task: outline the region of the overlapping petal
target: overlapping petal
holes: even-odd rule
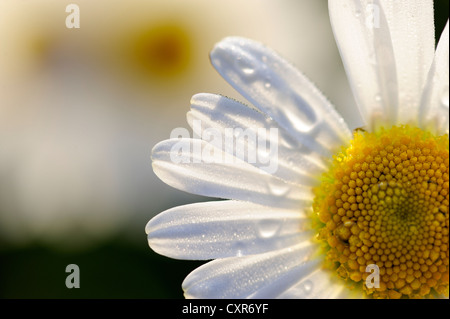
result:
[[[404,123],[416,121],[420,102],[420,97],[433,56],[434,50],[434,30],[433,5],[431,0],[400,0],[396,1],[384,0],[351,0],[347,1],[335,0],[329,0],[329,7],[330,17],[335,37],[352,89],[356,102],[370,130],[378,125]]]
[[[316,269],[310,273],[304,274],[299,282],[277,297],[281,299],[340,299],[348,297],[350,295],[343,282],[337,278],[333,278],[327,271],[320,269]],[[362,297],[361,296],[354,296],[356,297]]]
[[[417,125],[417,116],[419,109],[422,91],[426,82],[428,73],[433,60],[435,49],[434,15],[433,4],[433,0],[377,0],[386,17],[388,30],[389,30],[395,57],[395,62],[399,95],[399,106],[398,123],[402,124],[411,122]]]
[[[287,183],[244,161],[225,153],[211,144],[199,139],[179,139],[175,138],[158,143],[152,151],[152,160],[153,170],[157,176],[167,184],[178,189],[200,195],[214,197],[247,201],[259,204],[290,209],[298,209],[311,206],[313,197],[310,187]]]
[[[218,71],[233,87],[262,112],[269,116],[302,144],[321,155],[327,157],[331,156],[338,146],[345,144],[351,139],[351,133],[344,121],[322,94],[304,75],[274,52],[261,44],[247,39],[235,37],[229,37],[216,44],[210,55],[212,64]]]
[[[316,252],[317,248],[315,245],[307,242],[301,244],[272,252],[263,254],[239,257],[233,257],[222,259],[217,259],[206,264],[196,269],[187,276],[182,285],[186,298],[246,298],[257,295],[258,291],[262,291],[266,287],[272,285],[273,289],[279,282],[280,288],[270,290],[260,294],[266,298],[275,298],[285,290],[296,284],[295,278],[301,278],[303,274],[310,273],[314,268],[315,264],[310,262],[310,257]],[[290,281],[285,280],[291,273],[295,274]]]
[[[312,237],[308,230],[310,224],[306,216],[297,210],[286,210],[238,201],[218,201],[214,202],[199,203],[176,207],[163,212],[151,220],[146,227],[150,247],[155,251],[163,255],[180,259],[199,259],[203,260],[262,253],[279,249],[297,244]]]
[[[195,133],[225,152],[234,155],[241,153],[254,155],[256,161],[250,163],[266,171],[270,160],[276,161],[277,169],[271,174],[281,179],[296,184],[313,186],[317,184],[317,176],[325,170],[326,166],[323,158],[309,148],[294,139],[272,119],[260,112],[234,100],[222,96],[211,94],[196,94],[191,101],[191,110],[188,114],[188,121]],[[241,136],[235,136],[238,131],[241,132]],[[218,135],[217,139],[208,135]],[[272,135],[272,129],[275,134]]]
[[[434,61],[429,73],[427,83],[423,93],[419,115],[419,122],[422,127],[435,131],[440,134],[444,134],[449,132],[449,24],[448,20],[446,26],[441,36],[437,47]]]

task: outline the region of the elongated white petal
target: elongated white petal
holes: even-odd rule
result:
[[[241,103],[222,96],[210,94],[196,94],[191,101],[191,110],[188,114],[188,121],[194,132],[225,152],[247,159],[254,157],[254,161],[248,161],[253,165],[266,171],[282,179],[293,183],[312,186],[317,184],[317,178],[326,166],[321,156],[310,149],[299,143],[274,121],[265,115]],[[270,157],[276,157],[278,169],[274,172],[270,172]]]
[[[442,34],[437,47],[434,61],[429,73],[427,83],[423,93],[419,115],[419,121],[422,127],[434,130],[438,133],[443,134],[449,132],[449,24],[448,20],[446,26]]]
[[[303,214],[298,211],[278,209],[240,201],[217,201],[213,202],[199,203],[176,207],[168,210],[156,216],[147,224],[146,229],[149,244],[154,251],[169,257],[181,259],[211,259],[262,253],[295,245],[305,240],[309,240],[312,236],[308,231],[309,220]]]
[[[203,140],[182,138],[163,141],[157,144],[152,151],[153,169],[156,175],[167,184],[178,189],[200,195],[253,202],[258,204],[291,209],[299,209],[311,205],[313,196],[310,188],[287,183],[237,158],[233,157]]]
[[[329,0],[329,7],[330,17],[334,33],[357,104],[367,124],[369,129],[381,124],[390,124],[405,123],[416,119],[420,100],[420,93],[423,87],[428,70],[431,64],[434,47],[433,13],[431,0],[375,0],[350,0],[346,1],[336,0]]]
[[[268,253],[241,257],[232,257],[224,259],[217,259],[198,268],[189,274],[182,284],[183,289],[187,298],[248,298],[279,280],[284,289],[288,289],[285,279],[293,269],[297,270],[303,266],[305,267],[305,273],[309,273],[311,265],[309,261],[311,257],[318,248],[314,245],[306,242],[299,245]],[[279,289],[274,289],[275,298],[280,293]],[[296,276],[302,276],[302,271],[296,272]],[[291,285],[298,281],[292,278]],[[265,293],[265,297],[270,297]]]
[[[316,270],[320,267],[319,260],[312,260],[300,264],[294,267],[285,269],[286,270],[283,274],[256,291],[247,298],[256,299],[267,299],[280,298],[280,296],[288,290],[292,288],[300,279],[306,277],[312,272]]]
[[[338,148],[351,138],[351,133],[341,117],[332,106],[311,82],[296,69],[273,51],[258,43],[244,38],[230,37],[223,40],[216,45],[211,53],[211,60],[213,65],[224,78],[240,93],[262,112],[268,115],[303,145],[324,156],[329,156]]]
[[[368,129],[372,129],[377,121],[391,123],[395,121],[398,107],[397,84],[394,53],[390,36],[383,11],[374,5],[373,1],[365,0],[361,1],[357,0],[342,1],[338,0],[329,0],[329,11],[332,28],[355,99],[362,116],[366,123]],[[375,16],[373,10],[377,10],[377,21],[373,20]]]
[[[417,125],[417,116],[419,109],[422,91],[427,79],[427,75],[433,60],[435,48],[434,15],[433,4],[433,0],[380,0],[381,5],[386,17],[393,47],[395,58],[399,96],[399,110],[398,123],[405,123],[413,122]]]
[[[297,283],[291,288],[283,293],[277,298],[284,299],[338,299],[346,297],[348,295],[346,287],[343,280],[338,279],[335,274],[329,272],[321,269],[317,269],[314,271],[307,274]]]

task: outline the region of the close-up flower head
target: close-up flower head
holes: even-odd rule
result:
[[[276,48],[304,70],[315,74],[315,81],[341,104],[353,103],[345,91],[349,89],[333,38],[324,0],[245,0],[81,0],[73,1],[51,0],[0,0],[0,299],[156,298],[171,299],[182,297],[180,282],[192,265],[181,265],[149,249],[143,229],[149,219],[167,208],[202,200],[203,197],[176,190],[160,182],[149,162],[152,147],[169,135],[172,128],[185,125],[185,107],[190,97],[201,89],[207,91],[215,90],[236,99],[240,95],[216,74],[208,59],[208,53],[217,41],[229,35],[238,35],[256,39]],[[308,29],[315,24],[314,32]]]
[[[151,156],[153,171],[163,182],[179,190],[212,198],[206,201],[171,208],[150,219],[145,229],[151,250],[170,258],[208,261],[187,275],[182,284],[185,298],[449,298],[449,36],[448,21],[442,34],[435,35],[434,7],[432,0],[328,0],[328,9],[332,28],[357,108],[339,107],[348,114],[360,114],[364,125],[351,127],[322,92],[304,74],[274,51],[258,41],[236,36],[227,37],[215,44],[210,54],[211,65],[245,99],[245,103],[217,94],[202,93],[193,95],[186,118],[194,133],[182,128],[174,129],[170,138],[155,145]]]

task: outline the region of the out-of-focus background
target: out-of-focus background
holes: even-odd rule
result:
[[[158,141],[168,138],[173,127],[188,127],[185,118],[191,95],[201,92],[220,93],[242,100],[210,66],[208,54],[214,43],[229,35],[246,36],[262,42],[275,49],[302,70],[328,97],[354,128],[362,123],[352,110],[354,105],[330,27],[326,0],[230,0],[226,1],[212,0],[79,0],[75,1],[49,0],[0,0],[0,298],[182,298],[181,282],[188,273],[204,262],[173,260],[156,254],[148,246],[144,228],[149,219],[167,208],[206,199],[172,189],[156,178],[151,169],[150,150]],[[436,29],[439,36],[448,17],[448,0],[436,0]],[[80,267],[80,289],[68,289],[65,284],[69,263]],[[80,9],[80,28],[66,28],[66,19],[71,13],[65,9],[72,2]]]

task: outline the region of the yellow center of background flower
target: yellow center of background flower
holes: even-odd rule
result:
[[[326,250],[326,266],[332,269],[352,287],[360,286],[370,296],[376,298],[391,298],[431,296],[436,293],[448,296],[449,278],[449,142],[448,135],[439,136],[408,126],[385,128],[373,133],[357,131],[349,147],[342,149],[333,159],[330,170],[323,175],[321,185],[315,189],[314,211],[317,215],[319,231],[318,239],[323,243]],[[376,265],[379,270],[379,288],[369,288],[364,280],[372,273],[365,270],[368,265]]]
[[[168,23],[154,26],[138,34],[134,39],[133,53],[138,67],[143,68],[151,74],[160,78],[169,78],[178,76],[187,69],[191,60],[192,46],[190,37],[184,27],[180,25]]]

